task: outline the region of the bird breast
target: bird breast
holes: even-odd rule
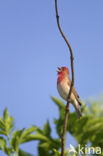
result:
[[[57,84],[57,88],[60,95],[64,100],[67,100],[68,95],[70,88],[69,84],[68,86],[68,81],[69,80],[65,79],[63,80],[59,83]]]

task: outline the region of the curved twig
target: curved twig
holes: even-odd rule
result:
[[[63,133],[61,139],[61,144],[62,142],[61,149],[61,156],[64,156],[65,144],[65,137],[67,126],[68,117],[69,109],[70,98],[72,91],[72,89],[74,85],[74,66],[73,61],[74,59],[72,49],[69,42],[68,41],[63,32],[60,25],[59,20],[58,9],[57,4],[57,0],[55,0],[55,6],[56,14],[57,24],[60,32],[66,43],[68,47],[70,52],[71,62],[71,66],[72,76],[72,80],[69,93],[68,94],[67,103],[66,107],[65,116],[64,124]]]

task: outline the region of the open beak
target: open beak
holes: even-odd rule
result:
[[[58,68],[57,73],[60,73],[62,71],[60,67],[56,67]]]

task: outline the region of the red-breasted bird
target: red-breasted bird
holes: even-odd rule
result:
[[[67,101],[68,96],[71,84],[71,81],[69,75],[69,71],[67,67],[58,67],[58,72],[57,70],[58,75],[57,82],[57,88],[60,95],[63,99]],[[79,100],[79,97],[74,87],[73,86],[72,91],[70,99],[71,102],[75,108],[78,114],[79,118],[82,116],[80,108],[81,104]]]

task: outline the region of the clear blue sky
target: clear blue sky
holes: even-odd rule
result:
[[[57,77],[56,68],[59,66],[70,66],[70,61],[69,52],[67,47],[58,30],[56,21],[55,14],[54,0],[47,0],[43,1],[37,0],[11,0],[7,1],[0,1],[0,117],[5,107],[8,107],[9,112],[15,119],[16,126],[15,127],[20,129],[24,127],[28,127],[33,124],[42,127],[48,118],[52,124],[53,132],[52,134],[55,138],[55,133],[54,129],[53,120],[54,117],[58,117],[58,109],[53,103],[50,98],[51,95],[59,97],[56,87],[56,81]],[[82,99],[93,96],[97,95],[103,91],[103,22],[103,1],[91,0],[68,1],[68,0],[63,1],[59,1],[58,7],[60,16],[60,21],[62,28],[71,44],[74,53],[75,75],[75,86],[79,94]],[[21,147],[26,150],[32,153],[36,152],[36,142],[31,144],[27,144]],[[68,144],[73,142],[72,138]]]

